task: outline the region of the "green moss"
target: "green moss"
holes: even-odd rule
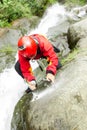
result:
[[[0,50],[0,53],[8,55],[9,53],[9,55],[13,53],[16,53],[16,49],[14,49],[14,47],[9,44],[6,44],[8,45],[4,45]]]
[[[76,48],[70,52],[68,56],[63,58],[61,61],[62,65],[64,65],[70,62],[75,59],[75,58],[79,52],[79,49]]]
[[[13,46],[9,44],[8,45],[4,45],[4,46],[0,48],[0,73],[4,70],[2,69],[9,68],[14,64],[15,59],[15,55],[17,51],[15,50],[17,50],[16,47]]]
[[[29,118],[26,116],[29,114],[27,114],[29,110],[30,106],[30,102],[32,98],[33,94],[32,96],[32,92],[31,94],[25,94],[17,104],[15,108],[14,112],[13,116],[14,115],[12,119],[11,127],[13,127],[10,129],[22,130],[26,129],[28,125],[26,121],[27,119],[25,118]]]
[[[66,3],[65,4],[70,6],[74,6],[81,5],[81,6],[86,4],[86,0],[66,0]]]

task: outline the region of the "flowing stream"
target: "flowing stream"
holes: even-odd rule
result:
[[[37,28],[31,31],[31,34],[36,33],[40,33],[46,35],[47,32],[50,27],[52,27],[61,22],[66,18],[66,14],[67,14],[65,9],[64,6],[58,5],[59,4],[54,4],[53,6],[48,8],[43,17],[40,23]]]
[[[14,69],[14,64],[13,67],[8,69],[5,69],[0,75],[0,130],[11,130],[11,121],[14,109],[14,108],[16,104],[23,94],[25,90],[27,87],[27,86],[20,76],[16,73]],[[42,19],[40,23],[36,29],[31,31],[31,35],[33,33],[37,33],[46,34],[49,28],[53,26],[54,26],[59,23],[66,18],[67,14],[68,14],[63,6],[59,5],[60,4],[56,4],[54,5],[47,10]],[[33,66],[32,64],[33,68],[33,70],[36,66],[35,64],[35,67],[33,63]]]

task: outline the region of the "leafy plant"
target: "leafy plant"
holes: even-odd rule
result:
[[[12,21],[22,17],[31,17],[32,15],[36,15],[41,17],[43,14],[45,10],[48,6],[58,0],[21,0],[23,1],[19,0],[2,0],[1,4],[2,3],[1,5],[0,3],[0,27],[8,26]]]

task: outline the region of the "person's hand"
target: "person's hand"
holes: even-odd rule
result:
[[[36,89],[36,83],[34,80],[32,81],[29,82],[28,80],[27,82],[29,86],[29,87],[32,91]]]
[[[54,82],[55,76],[53,75],[54,74],[48,73],[46,77],[47,80],[53,82]]]

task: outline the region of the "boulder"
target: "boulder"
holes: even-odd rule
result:
[[[71,49],[75,48],[76,45],[79,40],[86,37],[87,35],[87,19],[85,19],[81,21],[74,24],[75,25],[70,26],[70,28],[68,30],[68,37],[67,35],[68,38],[68,42],[70,50]]]
[[[17,44],[19,37],[21,37],[23,35],[28,34],[26,33],[30,32],[30,27],[32,29],[33,28],[38,24],[39,20],[39,18],[35,16],[32,16],[34,17],[27,19],[29,18],[23,18],[16,20],[13,22],[11,27],[9,28],[0,28],[0,47],[2,47],[4,45],[8,45],[9,44],[13,45],[17,45]]]
[[[15,109],[12,120],[12,130],[87,130],[87,115],[86,117],[87,111],[87,49],[86,51],[87,45],[87,38],[85,33],[87,27],[85,27],[86,25],[87,19],[85,20],[80,22],[70,27],[68,36],[72,38],[72,44],[75,41],[78,46],[79,52],[70,63],[66,64],[61,70],[59,70],[56,76],[55,83],[50,85],[50,87],[46,88],[42,89],[44,90],[38,91],[38,90],[32,94],[25,94],[20,100],[16,106]],[[37,97],[35,101],[35,98],[34,99],[36,93]],[[79,40],[77,40],[76,41],[77,37],[79,37]],[[73,28],[75,31],[71,30],[73,26]],[[77,36],[75,37],[72,36]]]
[[[61,20],[60,24],[58,24],[48,29],[47,36],[48,34],[48,38],[51,42],[53,44],[58,48],[59,48],[61,53],[61,57],[63,57],[69,54],[70,50],[67,42],[67,31],[70,25],[71,24],[67,21],[69,20],[64,19],[62,20]]]
[[[0,29],[1,30],[0,35],[0,47],[4,46],[4,45],[8,46],[6,45],[17,45],[17,42],[20,36],[22,36],[21,31],[16,29],[8,28],[4,28]]]

